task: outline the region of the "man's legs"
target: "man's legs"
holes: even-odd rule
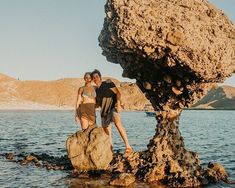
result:
[[[104,123],[106,119],[105,118],[101,118],[102,124],[103,129],[107,135],[109,135],[111,145],[113,146],[112,137],[112,129],[111,122],[107,125]]]
[[[121,119],[119,115],[114,115],[113,118],[114,123],[118,130],[126,146],[126,150],[127,148],[131,148],[131,145],[130,147],[126,132],[122,124]]]

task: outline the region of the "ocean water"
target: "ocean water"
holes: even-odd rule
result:
[[[66,154],[65,143],[68,136],[80,129],[79,125],[74,122],[74,112],[70,111],[0,111],[0,154],[10,152],[17,154],[24,153],[28,154],[33,153],[41,154],[45,153],[54,156],[62,156]],[[180,118],[180,129],[187,149],[198,153],[202,163],[202,165],[206,165],[209,161],[221,163],[230,174],[230,179],[235,180],[235,111],[207,110],[189,110],[183,112]],[[4,157],[0,157],[0,188],[5,187],[74,187],[70,185],[74,180],[68,176],[70,172],[66,171],[49,171],[44,168],[38,168],[32,165],[22,166],[17,163],[7,161]],[[127,132],[131,144],[136,151],[145,150],[148,143],[155,133],[156,121],[154,117],[147,117],[144,112],[122,112],[122,120]],[[113,127],[113,134],[114,150],[123,152],[124,148],[123,142],[114,126]],[[222,183],[218,183],[207,187],[221,187],[226,188],[235,186]],[[146,185],[138,184],[133,187],[146,187]],[[105,186],[90,185],[85,187],[103,187]]]

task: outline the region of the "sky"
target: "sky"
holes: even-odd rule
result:
[[[85,72],[94,70],[95,68],[100,70],[103,76],[111,76],[123,81],[129,81],[131,80],[122,78],[122,70],[120,65],[107,62],[105,57],[101,53],[101,49],[98,45],[98,37],[103,25],[105,0],[0,0],[0,73],[2,73],[21,80],[54,80],[62,78],[81,78]],[[235,23],[235,0],[209,0],[220,9],[224,11],[227,16]],[[224,83],[235,86],[235,75]]]

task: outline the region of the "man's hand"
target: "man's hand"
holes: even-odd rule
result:
[[[76,123],[80,123],[80,120],[78,116],[76,114],[75,117],[75,121]]]

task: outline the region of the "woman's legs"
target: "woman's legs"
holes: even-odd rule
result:
[[[82,130],[84,130],[88,128],[89,124],[89,120],[87,118],[81,117],[80,122]]]

